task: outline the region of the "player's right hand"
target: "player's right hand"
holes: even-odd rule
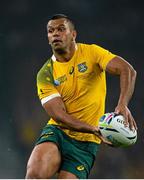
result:
[[[112,145],[112,143],[104,138],[102,135],[98,126],[96,126],[94,132],[94,134],[100,138],[102,142],[108,145]]]

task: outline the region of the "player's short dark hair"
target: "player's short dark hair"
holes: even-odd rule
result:
[[[68,21],[73,29],[75,29],[75,26],[71,18],[64,14],[54,14],[50,19],[50,20],[54,20],[64,18]]]

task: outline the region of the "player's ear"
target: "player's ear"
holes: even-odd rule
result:
[[[76,30],[73,30],[73,40],[74,42],[77,36],[77,34]]]

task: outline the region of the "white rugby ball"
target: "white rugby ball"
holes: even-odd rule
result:
[[[137,139],[137,131],[135,130],[130,130],[130,128],[129,127],[125,127],[124,122],[124,117],[122,115],[116,114],[112,112],[113,113],[107,113],[103,115],[100,119],[99,124],[100,131],[103,137],[104,137],[111,142],[112,142],[112,146],[119,147],[127,147],[136,143]]]

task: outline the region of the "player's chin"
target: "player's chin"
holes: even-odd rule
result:
[[[61,54],[65,53],[65,48],[63,46],[57,45],[58,46],[53,46],[54,51],[59,52],[57,53]]]

